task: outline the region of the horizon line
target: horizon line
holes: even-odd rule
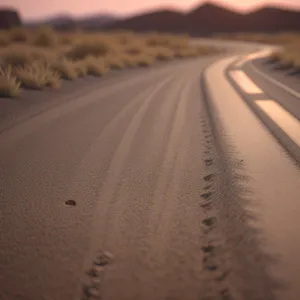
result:
[[[280,3],[268,3],[252,5],[246,8],[241,8],[235,5],[229,5],[221,1],[206,1],[204,0],[201,4],[191,5],[188,9],[183,9],[175,5],[163,5],[155,6],[134,11],[131,13],[122,14],[120,13],[115,13],[111,11],[99,11],[94,13],[76,14],[61,11],[54,14],[49,15],[45,15],[38,18],[23,18],[24,21],[29,22],[27,21],[35,22],[39,21],[48,20],[60,16],[66,16],[72,18],[83,18],[95,16],[100,15],[105,15],[114,17],[119,18],[128,18],[143,14],[149,13],[161,10],[170,10],[183,13],[184,14],[194,10],[204,5],[210,4],[214,6],[219,7],[238,13],[245,14],[250,13],[263,8],[270,8],[268,7],[284,9],[294,11],[300,11],[300,5],[295,5]],[[7,6],[3,8],[9,9],[13,9],[18,11],[18,9],[12,6]],[[1,7],[0,5],[0,9],[4,9]]]

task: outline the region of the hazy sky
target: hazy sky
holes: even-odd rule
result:
[[[109,12],[123,15],[142,11],[147,9],[151,9],[159,7],[168,7],[186,10],[204,1],[202,0],[0,0],[0,6],[11,6],[17,8],[24,19],[35,19],[59,13],[65,13],[73,15],[78,15],[91,14],[101,12]],[[218,0],[217,2],[230,5],[242,10],[251,8],[264,3],[281,4],[299,8],[300,10],[300,0],[275,0],[271,1],[265,0]]]

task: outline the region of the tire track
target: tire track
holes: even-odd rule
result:
[[[124,299],[136,299],[145,298],[148,293],[138,295],[139,291],[138,286],[130,288],[134,282],[139,285],[141,284],[138,278],[150,275],[148,284],[151,285],[151,274],[146,275],[146,273],[152,273],[153,269],[146,256],[151,245],[148,237],[155,233],[152,227],[154,223],[150,220],[152,212],[157,210],[155,199],[160,199],[154,196],[150,197],[145,194],[142,190],[139,192],[139,186],[144,186],[150,183],[143,182],[141,177],[140,182],[134,183],[137,187],[134,194],[126,191],[128,186],[133,185],[131,180],[125,180],[116,191],[116,195],[124,195],[118,198],[117,202],[112,203],[111,209],[109,215],[108,224],[109,231],[106,231],[107,237],[105,243],[107,248],[112,249],[120,248],[122,253],[121,257],[118,256],[118,263],[107,277],[104,299],[117,299],[121,294]],[[174,110],[174,115],[177,110],[177,104],[180,99],[178,96],[182,87],[180,80],[177,80],[177,84],[172,83],[176,88],[172,89],[168,95],[163,99],[161,104],[157,103],[162,107],[158,116],[156,125],[162,132],[168,127],[163,124],[168,124],[172,126],[169,120],[170,111]],[[148,164],[143,163],[143,173],[155,163],[158,157],[155,154],[151,159],[151,153],[149,159]],[[147,137],[152,141],[153,145],[161,145],[159,136],[153,131],[154,135]],[[119,291],[114,289],[113,286],[119,286]],[[123,282],[119,282],[119,277]],[[138,290],[133,293],[133,289]],[[160,182],[158,178],[156,182]],[[139,194],[141,198],[137,198]]]
[[[103,247],[115,254],[115,264],[104,272],[102,295],[103,299],[157,299],[181,299],[179,294],[172,291],[177,289],[182,296],[185,289],[185,299],[194,299],[198,295],[201,263],[200,252],[196,249],[200,242],[195,244],[191,241],[200,237],[200,221],[195,216],[194,207],[199,209],[197,201],[198,192],[193,192],[194,195],[185,195],[186,192],[191,194],[190,178],[192,170],[195,183],[197,179],[194,174],[199,174],[199,168],[194,169],[190,160],[190,154],[194,155],[193,159],[201,163],[198,158],[198,150],[202,149],[194,147],[195,134],[189,134],[194,128],[194,119],[198,123],[194,105],[200,106],[191,94],[191,87],[195,86],[195,81],[185,78],[172,83],[173,87],[168,95],[162,99],[161,110],[154,120],[148,119],[149,124],[155,124],[156,128],[169,133],[167,141],[161,142],[162,132],[155,134],[155,128],[147,139],[152,144],[162,148],[152,155],[150,151],[146,158],[141,144],[143,140],[140,136],[136,137],[140,145],[140,149],[132,149],[133,155],[144,159],[140,167],[132,158],[128,158],[127,168],[120,177],[124,178],[116,187],[114,196],[107,218],[107,238]],[[147,183],[147,173],[160,161],[160,165],[153,175],[155,180]],[[193,121],[189,120],[187,113],[193,114]],[[186,274],[184,281],[180,282],[182,275]],[[186,220],[187,216],[191,216],[188,224]],[[183,266],[179,261],[185,262]],[[155,110],[148,114],[154,114]],[[139,177],[138,171],[142,172]],[[186,254],[191,251],[190,255]]]
[[[130,107],[135,106],[135,102],[138,102],[142,100],[142,102],[132,119],[122,138],[110,164],[104,184],[100,194],[100,198],[103,199],[101,205],[102,211],[95,212],[97,219],[93,225],[91,236],[98,236],[97,241],[92,240],[90,244],[89,254],[84,265],[86,270],[92,259],[98,251],[103,251],[102,248],[105,244],[106,234],[108,230],[107,216],[109,216],[110,208],[114,193],[118,185],[120,179],[119,175],[122,171],[123,165],[129,152],[131,145],[140,123],[141,123],[149,105],[153,98],[162,88],[164,86],[174,78],[171,76],[164,80],[160,83],[150,87],[145,91],[138,95],[130,105],[113,119],[104,130],[102,134],[96,142],[95,142],[91,151],[87,156],[88,161],[90,161],[89,167],[96,161],[94,155],[97,155],[98,150],[101,146],[102,142],[105,137],[109,137],[112,133],[111,131],[116,127],[119,120],[126,115]],[[76,196],[81,189],[76,185],[76,189],[72,190]],[[98,297],[101,297],[100,283],[97,288],[98,290]],[[91,167],[97,172],[99,165]],[[84,288],[82,297],[86,297],[86,291]],[[86,174],[86,176],[90,175],[91,168],[87,168],[89,174]],[[86,182],[83,178],[82,183]],[[83,167],[87,167],[85,163]]]

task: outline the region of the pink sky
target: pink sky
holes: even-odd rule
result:
[[[0,6],[11,6],[17,8],[24,19],[35,19],[53,15],[59,13],[63,13],[70,14],[75,16],[102,12],[106,13],[106,12],[124,15],[125,14],[130,14],[153,8],[164,7],[176,8],[186,10],[196,5],[200,4],[203,0],[134,0],[47,0],[0,0]],[[219,0],[218,3],[227,4],[243,10],[252,8],[254,6],[260,5],[264,3],[281,4],[295,7],[300,9],[300,0],[275,0],[271,1],[265,0]]]

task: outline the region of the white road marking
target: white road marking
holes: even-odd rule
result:
[[[272,100],[256,100],[255,102],[274,122],[293,140],[300,148],[300,123],[298,119],[297,119],[276,102]]]
[[[252,194],[246,205],[248,211],[251,210],[251,214],[256,217],[254,227],[259,228],[263,236],[267,237],[264,241],[263,249],[271,256],[280,257],[279,261],[272,265],[269,270],[270,278],[282,278],[287,282],[287,288],[281,289],[278,293],[278,300],[299,300],[300,290],[299,280],[300,268],[299,254],[300,250],[300,239],[299,230],[296,225],[299,219],[300,211],[299,197],[300,193],[300,172],[295,160],[284,151],[282,145],[275,140],[269,130],[265,127],[230,83],[225,76],[226,69],[238,58],[234,57],[220,60],[209,67],[204,74],[207,85],[209,97],[220,125],[222,138],[230,137],[230,144],[235,151],[231,154],[236,158],[235,153],[243,159],[244,168],[251,179],[243,185],[250,186]],[[263,299],[265,294],[261,294]]]
[[[273,78],[267,75],[261,71],[256,67],[252,64],[251,65],[252,69],[258,74],[271,83],[281,88],[288,93],[297,98],[300,99],[300,93],[299,93],[285,85]]]
[[[262,94],[263,92],[243,71],[239,70],[233,70],[235,71],[230,71],[230,74],[231,76],[236,82],[244,91],[245,92],[249,94]]]
[[[280,47],[269,47],[269,48],[250,54],[246,57],[244,56],[238,61],[234,64],[235,69],[236,68],[241,68],[246,62],[251,61],[255,59],[265,57],[271,54],[273,50],[280,49]],[[251,66],[254,71],[268,81],[273,84],[281,88],[288,93],[295,97],[300,99],[300,93],[297,92],[293,89],[283,84],[277,80],[272,77],[268,76],[268,75],[261,71],[251,62]]]

